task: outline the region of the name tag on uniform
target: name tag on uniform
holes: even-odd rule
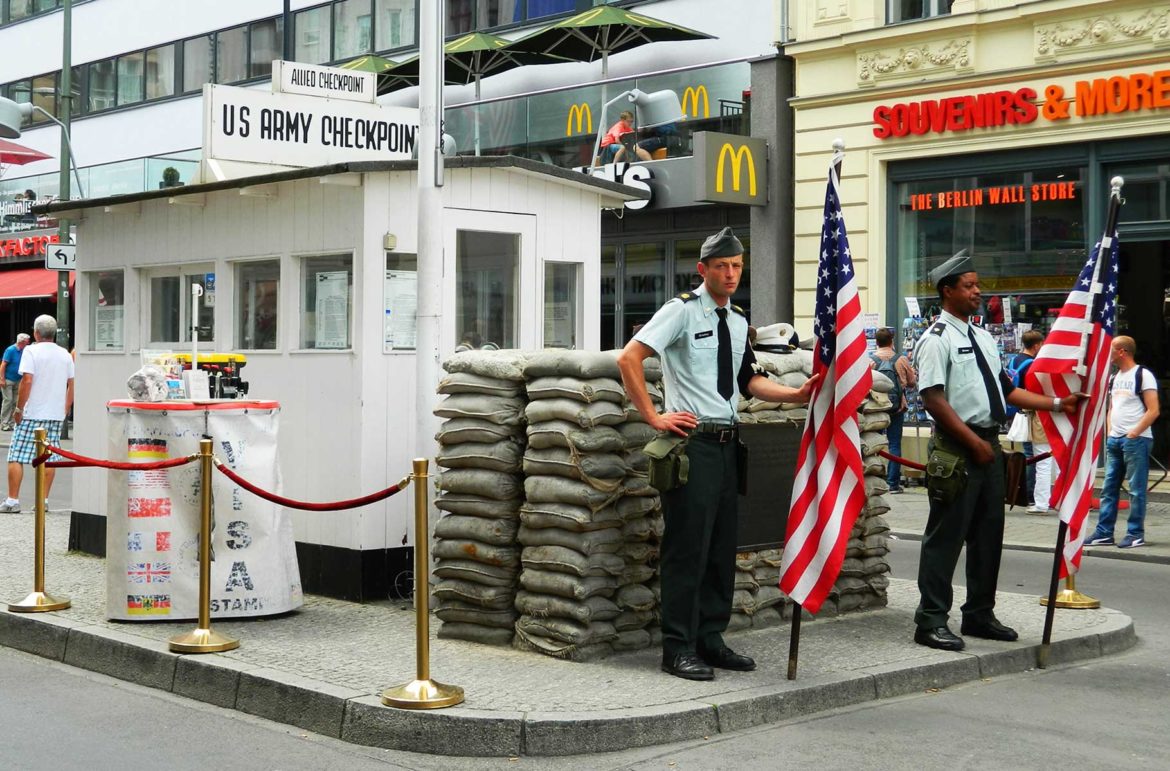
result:
[[[713,330],[709,330],[697,333],[694,335],[694,339],[701,339],[709,337],[714,334]]]
[[[973,347],[961,347],[957,349],[957,354],[968,354],[973,353]]]

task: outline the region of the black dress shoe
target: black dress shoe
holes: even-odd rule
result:
[[[964,619],[961,626],[962,634],[988,639],[1003,641],[1015,641],[1019,638],[1016,630],[1006,626],[993,617],[989,621],[979,622]]]
[[[688,652],[680,653],[669,659],[664,658],[661,669],[665,672],[684,679],[705,681],[714,679],[714,673],[711,667],[704,663],[697,654]]]
[[[922,628],[915,629],[914,640],[918,644],[937,649],[949,651],[962,651],[965,646],[963,639],[952,633],[946,625],[926,629]]]
[[[703,661],[712,667],[737,671],[753,671],[756,667],[754,660],[748,656],[736,653],[729,648],[725,646],[715,652],[705,652],[700,655]]]

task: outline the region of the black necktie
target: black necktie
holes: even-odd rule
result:
[[[988,399],[992,418],[997,423],[1001,423],[1007,419],[1002,399],[1000,395],[988,364],[974,335],[973,329],[969,327],[968,336],[973,348],[978,366],[982,376]]]
[[[718,371],[717,388],[719,395],[725,399],[730,399],[734,393],[732,365],[731,339],[727,318],[727,308],[716,308],[716,312],[719,317],[718,328],[718,352],[717,357]]]

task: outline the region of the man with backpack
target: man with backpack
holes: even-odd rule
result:
[[[1006,371],[1014,387],[1024,388],[1027,370],[1039,352],[1045,338],[1044,333],[1031,329],[1022,334],[1021,341],[1024,350],[1009,361]],[[1026,481],[1029,513],[1038,514],[1047,513],[1049,497],[1046,493],[1040,496],[1044,504],[1043,509],[1039,508],[1040,502],[1036,496],[1037,473],[1044,472],[1047,486],[1044,490],[1049,490],[1051,485],[1051,465],[1046,465],[1042,470],[1036,467],[1040,464],[1028,463],[1026,469]],[[1048,448],[1040,421],[1032,412],[1029,419],[1031,440],[1022,443],[1025,457],[1029,460],[1037,454],[1036,443],[1041,444],[1044,448],[1040,452],[1047,452]],[[1020,409],[1010,404],[1006,408],[1006,414],[1009,419],[1013,419]],[[1050,464],[1050,459],[1041,463]]]
[[[1132,337],[1118,336],[1111,343],[1111,361],[1118,369],[1110,384],[1110,401],[1106,419],[1106,471],[1101,493],[1099,521],[1087,545],[1114,545],[1113,531],[1116,520],[1121,481],[1125,475],[1129,493],[1130,505],[1126,536],[1115,545],[1119,548],[1134,548],[1144,546],[1144,523],[1147,493],[1149,458],[1153,443],[1152,425],[1160,415],[1158,385],[1153,373],[1135,363],[1136,344]]]
[[[890,455],[901,456],[901,445],[906,408],[905,391],[915,385],[916,379],[915,373],[906,356],[895,351],[893,346],[894,336],[890,328],[877,329],[875,340],[878,346],[874,353],[870,354],[872,368],[886,376],[894,385],[889,394],[891,400],[890,423],[886,430]],[[901,464],[891,461],[888,463],[887,480],[891,493],[898,494],[903,493],[900,474]]]

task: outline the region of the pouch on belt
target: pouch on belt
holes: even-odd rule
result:
[[[643,451],[649,459],[649,484],[660,492],[666,492],[686,484],[689,476],[689,460],[686,453],[687,438],[673,434],[665,434],[657,437],[646,445]]]
[[[968,479],[965,456],[960,453],[940,446],[933,439],[928,450],[928,458],[926,464],[926,484],[929,500],[933,503],[948,504],[957,499],[964,489]]]

